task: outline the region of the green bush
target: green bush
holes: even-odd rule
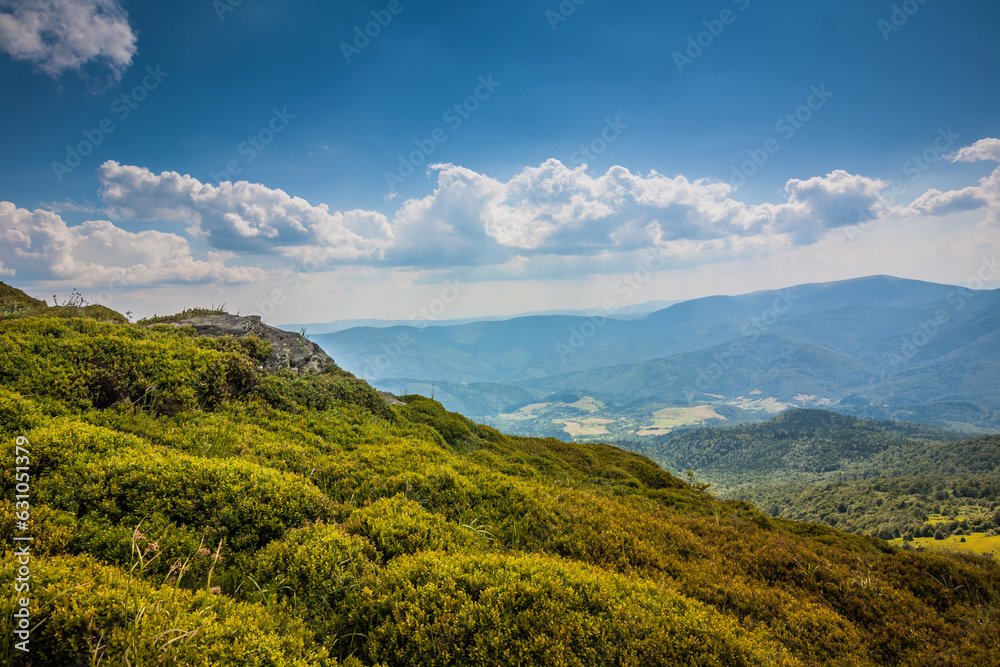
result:
[[[367,659],[393,666],[425,665],[432,666],[563,665],[567,666],[604,665],[647,667],[658,665],[772,665],[795,664],[780,647],[758,640],[712,609],[665,589],[585,567],[537,556],[455,555],[428,553],[392,562],[377,580],[373,591],[362,590],[354,593],[357,621],[370,623],[365,651]],[[375,616],[367,618],[366,606],[371,606]]]
[[[306,626],[280,609],[267,609],[258,605],[239,602],[203,591],[197,593],[150,585],[119,569],[100,565],[85,557],[33,559],[30,590],[32,622],[29,647],[33,664],[57,665],[98,664],[239,666],[333,667],[338,664],[317,642]],[[0,654],[13,661],[13,639],[10,625],[5,622],[4,647]],[[14,564],[7,558],[0,566],[3,581],[13,580]],[[14,609],[13,597],[5,594],[2,613],[9,620]]]
[[[1000,564],[983,556],[902,552],[878,540],[763,515],[747,502],[720,502],[667,473],[642,456],[612,447],[506,436],[416,396],[391,409],[373,389],[339,368],[318,376],[264,375],[257,368],[268,347],[255,339],[199,338],[189,329],[22,316],[39,305],[0,288],[0,305],[10,296],[10,311],[0,317],[0,435],[6,442],[0,474],[0,533],[15,533],[13,437],[26,434],[31,442],[31,532],[38,601],[35,664],[335,664],[371,667],[394,665],[557,665],[790,664],[871,665],[992,664],[1000,649]],[[943,495],[939,505],[977,500],[982,511],[947,530],[991,531],[994,525],[991,484],[964,477],[948,487],[907,480],[907,494]],[[910,512],[924,535],[929,506],[915,510],[886,496],[889,480],[871,479],[872,506],[890,518],[876,522],[879,530],[906,532]],[[819,518],[841,525],[858,502],[834,487]],[[2,581],[10,581],[12,541],[0,543]],[[975,448],[980,465],[989,465],[990,438]],[[964,458],[942,450],[942,465]],[[3,634],[10,639],[10,613],[3,613]]]
[[[442,516],[425,511],[419,504],[402,496],[397,495],[391,498],[384,498],[352,514],[346,525],[347,532],[366,538],[379,551],[384,562],[405,554],[413,554],[423,551],[443,551],[454,552],[472,543],[470,535],[455,524],[447,522]]]
[[[331,517],[337,512],[332,502],[313,486],[299,477],[269,469],[240,459],[206,459],[150,447],[145,450],[123,450],[77,468],[55,472],[42,478],[37,495],[55,506],[83,516],[95,515],[128,526],[135,526],[144,518],[159,515],[175,523],[204,530],[210,544],[223,538],[228,553],[255,550],[280,537],[287,530],[314,520]]]

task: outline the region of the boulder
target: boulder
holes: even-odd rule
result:
[[[226,336],[244,337],[253,336],[272,345],[271,353],[264,363],[264,368],[269,372],[277,372],[283,370],[290,370],[300,375],[320,374],[331,368],[337,368],[335,361],[315,343],[296,333],[286,331],[264,324],[259,316],[241,316],[224,313],[198,316],[170,323],[170,326],[181,327],[192,326],[199,336],[219,337]]]

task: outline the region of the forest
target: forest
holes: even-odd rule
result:
[[[847,532],[858,532],[886,539],[924,537],[944,538],[980,532],[989,537],[1000,535],[1000,435],[973,437],[920,425],[889,421],[870,421],[819,410],[790,410],[764,423],[725,428],[704,428],[681,430],[656,438],[654,442],[635,440],[622,445],[647,455],[679,475],[688,470],[720,497],[747,500],[772,516],[826,524]]]

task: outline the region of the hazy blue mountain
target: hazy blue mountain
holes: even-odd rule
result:
[[[536,311],[510,316],[491,316],[487,317],[416,321],[412,320],[352,319],[320,323],[295,323],[275,325],[279,328],[289,331],[299,332],[304,329],[311,336],[334,333],[360,327],[385,328],[400,326],[422,327],[427,326],[456,326],[478,322],[498,321],[537,316],[553,316],[562,315],[589,318],[594,311],[583,309],[561,309],[557,310]],[[611,318],[624,320],[639,319],[651,313],[668,307],[679,302],[673,301],[657,300],[618,308],[608,313]]]
[[[434,327],[356,328],[312,337],[346,368],[370,381],[408,386],[439,385],[448,407],[480,416],[486,408],[502,413],[506,397],[517,398],[505,407],[566,391],[593,396],[621,408],[643,400],[678,406],[732,401],[749,396],[769,397],[782,404],[823,406],[874,418],[923,418],[943,426],[999,427],[1000,384],[1000,291],[974,292],[953,286],[881,276],[829,283],[804,285],[737,296],[714,296],[682,302],[632,320],[566,315],[544,315]]]

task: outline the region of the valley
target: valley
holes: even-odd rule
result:
[[[588,438],[595,436],[646,438],[713,420],[740,423],[763,420],[791,407],[820,408],[865,418],[911,421],[974,434],[1000,430],[1000,386],[991,379],[1000,375],[1000,293],[882,276],[794,287],[768,292],[698,299],[625,320],[608,319],[583,346],[566,356],[558,345],[588,320],[578,316],[536,316],[453,326],[357,328],[314,337],[348,368],[386,392],[432,396],[454,411],[527,434]],[[581,409],[573,406],[586,396],[602,405],[599,409]],[[588,427],[565,427],[579,418],[606,420]],[[696,411],[668,417],[652,415],[666,409]],[[392,345],[403,334],[412,342],[404,348]],[[526,414],[521,408],[534,403],[546,406]],[[696,417],[697,411],[710,409],[719,416]]]

